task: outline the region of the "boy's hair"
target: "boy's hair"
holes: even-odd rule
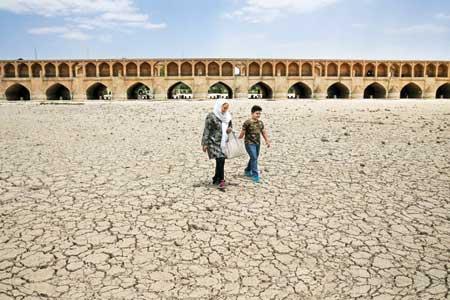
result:
[[[251,112],[252,114],[256,112],[262,112],[262,108],[260,106],[256,105],[252,107]]]

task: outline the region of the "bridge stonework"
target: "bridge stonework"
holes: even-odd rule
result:
[[[107,59],[103,60],[0,60],[0,101],[17,100],[61,100],[83,101],[100,99],[106,90],[111,101],[131,99],[130,90],[139,83],[149,88],[152,99],[161,100],[172,98],[171,91],[172,87],[180,82],[190,87],[192,99],[208,99],[208,90],[215,84],[220,83],[228,88],[231,98],[248,99],[251,88],[257,85],[262,91],[260,97],[274,99],[301,98],[323,99],[328,98],[344,98],[348,99],[379,98],[393,99],[404,98],[419,98],[423,99],[450,98],[450,61],[410,61],[328,60],[276,59],[122,59],[118,60]]]

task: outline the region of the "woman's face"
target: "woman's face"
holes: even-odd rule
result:
[[[229,108],[229,104],[228,103],[224,103],[222,106],[222,110],[221,108],[222,113],[223,113],[227,112]]]

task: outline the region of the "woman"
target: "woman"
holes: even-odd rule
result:
[[[209,158],[216,160],[215,174],[213,178],[213,184],[218,186],[221,190],[225,188],[224,174],[225,156],[222,149],[225,145],[227,140],[227,136],[232,130],[231,114],[228,112],[230,104],[228,99],[218,99],[215,104],[213,112],[209,113],[206,118],[202,141],[203,151],[208,153]]]

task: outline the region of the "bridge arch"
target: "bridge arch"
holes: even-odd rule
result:
[[[222,64],[222,76],[233,76],[234,74],[234,68],[232,64],[228,62],[224,62],[226,63]]]
[[[418,99],[422,98],[422,89],[416,84],[412,82],[403,87],[400,93],[400,98],[405,99],[409,99],[407,98],[414,99]]]
[[[249,66],[249,76],[261,76],[260,69],[260,65],[258,63],[254,62],[252,62]]]
[[[42,72],[42,66],[40,64],[36,63],[34,63],[31,67],[32,77],[35,78],[39,78],[41,76]]]
[[[97,82],[93,84],[86,90],[86,95],[88,100],[104,100],[108,99],[109,92],[108,91],[108,87],[102,83],[98,82]]]
[[[216,62],[212,62],[208,64],[208,76],[219,76],[220,74],[220,66]]]
[[[338,75],[338,68],[337,64],[333,63],[329,63],[327,66],[327,76],[330,77],[337,77]]]
[[[208,98],[213,99],[221,98],[232,99],[233,97],[233,93],[232,88],[223,82],[219,81],[209,87],[208,92]]]
[[[10,63],[9,63],[4,66],[4,77],[9,78],[14,78],[16,75],[16,73],[14,65]]]
[[[450,83],[446,83],[442,85],[437,89],[436,96],[437,99],[450,99]]]
[[[414,67],[414,77],[424,77],[424,66],[421,64],[416,64]]]
[[[280,62],[278,62],[275,67],[275,75],[278,76],[284,76],[282,77],[286,76],[286,65],[284,63]]]
[[[176,77],[180,75],[179,74],[178,64],[174,62],[170,62],[167,66],[167,76],[172,76]]]
[[[307,63],[303,63],[301,69],[301,75],[304,76],[313,76],[313,68],[311,63],[305,62]]]
[[[376,82],[374,82],[366,87],[364,91],[364,99],[382,99],[386,98],[386,89],[380,84]]]
[[[181,81],[180,81],[170,86],[167,92],[167,98],[170,99],[192,99],[192,88],[188,85],[185,83]]]
[[[368,77],[375,77],[375,71],[376,73],[375,69],[376,69],[374,64],[372,63],[370,63],[365,66],[365,76]]]
[[[189,62],[185,62],[181,64],[181,76],[192,76],[192,66]]]
[[[263,64],[262,69],[262,76],[271,76],[275,75],[273,73],[273,67],[272,63],[268,62],[267,62]]]
[[[400,77],[400,66],[397,64],[392,64],[390,70],[392,78],[393,77]]]
[[[402,67],[401,73],[401,77],[412,77],[412,68],[410,64],[404,64]]]
[[[329,87],[327,90],[327,98],[330,99],[345,99],[349,98],[350,92],[347,86],[339,82],[337,82],[333,84],[329,86]]]
[[[71,94],[68,88],[62,84],[58,83],[56,83],[49,87],[46,91],[46,96],[47,100],[71,100]]]
[[[206,65],[202,62],[197,62],[194,67],[195,72],[195,76],[206,76]]]
[[[117,62],[113,64],[113,76],[116,77],[123,76],[124,74],[124,68],[122,64],[118,62]]]
[[[45,72],[45,77],[56,77],[56,69],[55,65],[51,63],[47,63],[44,68]]]
[[[428,64],[426,68],[426,73],[428,77],[436,77],[436,66],[433,64]]]
[[[145,84],[141,82],[139,82],[132,84],[127,90],[127,99],[130,100],[148,100],[152,98],[151,91],[151,89]]]
[[[151,75],[151,69],[152,69],[150,64],[146,62],[144,62],[139,66],[140,70],[140,76],[145,77],[150,77]]]
[[[251,86],[248,92],[250,100],[251,99],[272,99],[273,95],[273,91],[271,87],[267,84],[263,82],[259,82]]]
[[[138,70],[137,65],[133,62],[129,62],[126,66],[126,76],[133,77],[139,76],[138,75]]]
[[[387,77],[388,75],[388,69],[386,65],[387,64],[382,63],[378,65],[377,70],[377,76],[380,77]]]
[[[289,88],[288,93],[288,95],[291,95],[291,98],[298,99],[308,99],[312,98],[312,89],[306,84],[302,82],[297,82]]]
[[[300,75],[299,72],[299,65],[297,63],[293,62],[289,64],[288,69],[288,76],[291,76],[296,77]]]
[[[351,75],[351,68],[349,64],[347,63],[343,63],[342,65],[341,63],[340,70],[340,76],[343,77],[350,77]]]
[[[86,78],[87,77],[96,77],[97,75],[96,65],[92,63],[88,63],[85,67]]]
[[[21,78],[25,78],[29,77],[29,66],[23,63],[22,63],[18,65],[18,76]]]
[[[31,99],[30,95],[30,91],[26,87],[21,84],[17,83],[15,83],[6,89],[5,94],[7,100],[12,101],[29,100]]]
[[[104,62],[99,65],[99,76],[102,77],[110,77],[110,65],[108,63]]]
[[[65,78],[70,77],[70,70],[69,65],[65,63],[62,63],[58,65],[58,77],[62,77]]]
[[[363,66],[359,63],[355,63],[353,66],[353,76],[356,77],[362,77],[363,75]]]
[[[438,77],[439,77],[443,78],[448,77],[449,73],[448,75],[448,66],[444,64],[440,64],[438,67]]]

